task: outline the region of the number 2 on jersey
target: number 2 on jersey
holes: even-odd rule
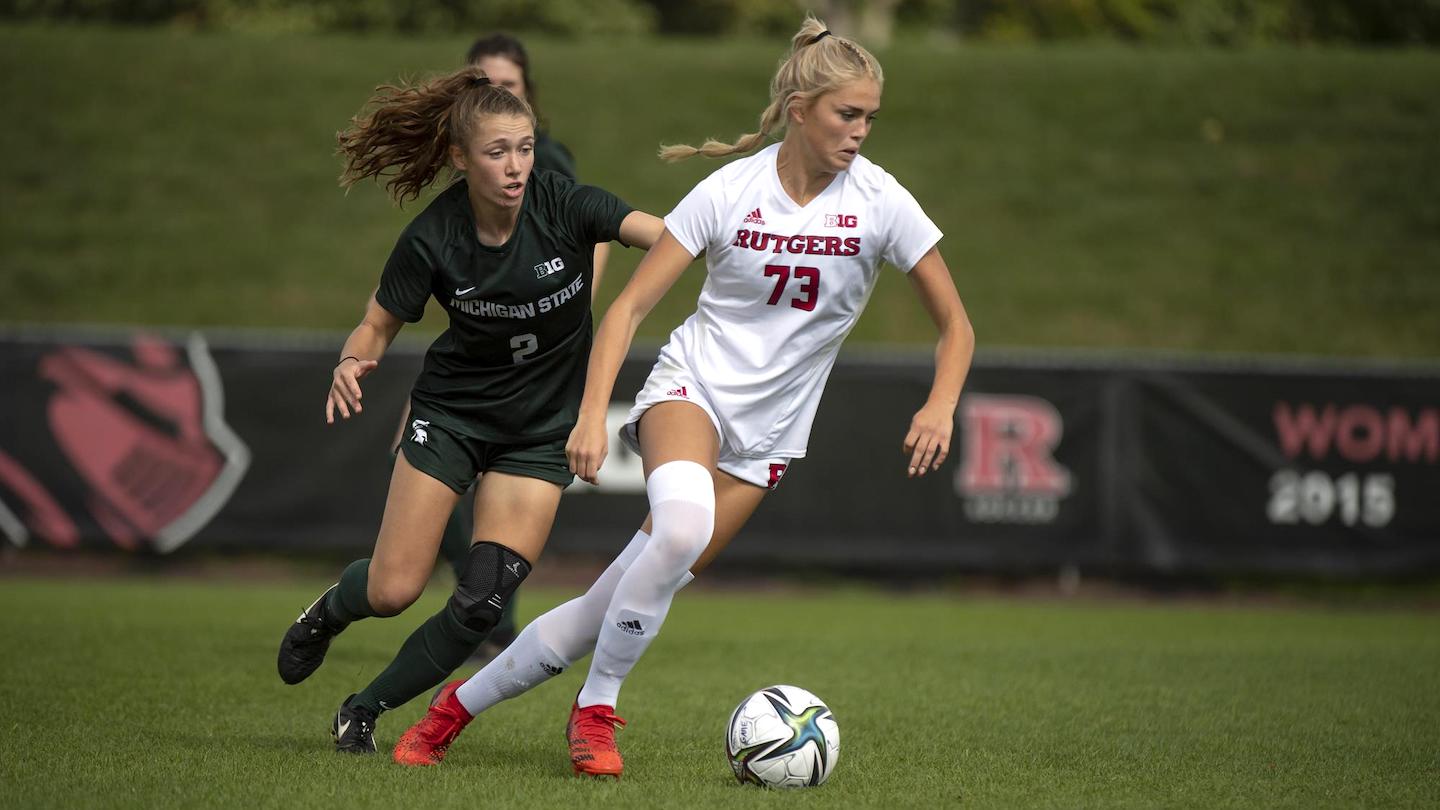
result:
[[[820,275],[819,269],[814,267],[799,266],[793,268],[793,274],[798,282],[798,295],[789,301],[792,307],[806,311],[813,311],[817,302]],[[791,266],[773,265],[765,265],[764,273],[765,277],[778,276],[775,288],[768,301],[768,305],[778,305],[783,295],[792,270]]]
[[[533,334],[527,333],[512,337],[509,344],[511,348],[515,350],[512,356],[515,363],[519,364],[528,356],[534,353],[538,348],[538,338]]]

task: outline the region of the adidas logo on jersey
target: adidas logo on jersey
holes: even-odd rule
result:
[[[617,622],[616,627],[628,634],[636,636],[644,636],[644,628],[638,620],[631,619]]]
[[[666,392],[666,396],[676,396],[688,399],[688,392],[686,386],[682,386]]]
[[[758,207],[743,219],[743,223],[749,223],[761,225],[766,225],[761,213],[761,211]]]

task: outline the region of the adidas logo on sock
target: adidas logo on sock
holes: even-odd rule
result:
[[[622,631],[635,636],[644,636],[644,628],[638,620],[630,619],[632,620],[618,621],[615,625]]]
[[[553,665],[546,662],[541,662],[540,665],[543,671],[552,676],[557,676],[565,672],[563,667]]]

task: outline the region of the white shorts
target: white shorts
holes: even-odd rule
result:
[[[792,459],[783,457],[769,458],[752,458],[739,456],[730,446],[713,407],[689,371],[674,364],[662,357],[657,363],[638,395],[636,401],[619,433],[619,437],[630,449],[639,454],[638,428],[641,417],[651,407],[661,402],[676,401],[689,402],[701,408],[709,418],[720,440],[717,461],[717,469],[748,483],[773,490],[778,486]]]

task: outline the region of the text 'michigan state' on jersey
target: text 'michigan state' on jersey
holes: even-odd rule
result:
[[[515,228],[505,245],[481,245],[463,178],[442,192],[403,231],[384,269],[376,296],[378,304],[407,323],[419,321],[431,296],[444,306],[450,325],[430,346],[411,398],[451,418],[446,428],[485,441],[519,444],[544,441],[568,435],[576,420],[592,338],[591,293],[594,245],[618,238],[620,225],[632,209],[609,191],[576,183],[561,174],[542,170],[531,172]]]
[[[817,405],[842,343],[855,324],[873,290],[883,260],[908,273],[943,235],[895,178],[861,155],[809,204],[799,207],[781,187],[776,165],[779,143],[753,155],[730,163],[707,177],[665,218],[666,228],[692,256],[705,252],[708,273],[694,313],[670,335],[660,360],[689,369],[718,413],[726,444],[741,457],[804,457]]]

